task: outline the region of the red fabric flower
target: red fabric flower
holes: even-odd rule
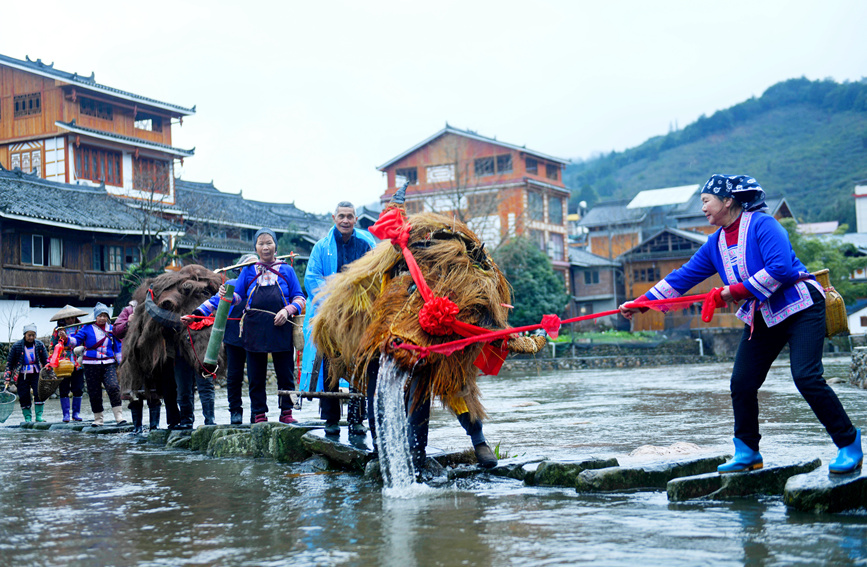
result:
[[[445,335],[453,332],[453,324],[455,321],[455,317],[459,311],[459,307],[447,297],[434,297],[423,305],[419,312],[419,321],[422,328],[426,332],[433,335]]]

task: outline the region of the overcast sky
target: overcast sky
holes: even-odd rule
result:
[[[867,3],[862,0],[802,1],[505,1],[380,2],[376,1],[260,2],[221,1],[77,2],[4,2],[0,35],[0,53],[17,58],[40,58],[65,72],[94,73],[102,84],[187,107],[197,105],[197,113],[173,128],[173,145],[197,152],[181,168],[184,179],[214,182],[219,189],[259,200],[293,203],[305,210],[322,213],[346,198],[360,204],[374,202],[385,189],[385,178],[375,168],[449,124],[559,157],[583,160],[597,153],[630,148],[656,136],[754,96],[780,80],[799,77],[856,81],[867,75]]]

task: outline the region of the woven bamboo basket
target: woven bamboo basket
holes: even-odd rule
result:
[[[293,326],[293,344],[296,352],[302,352],[304,348],[303,326],[304,318],[303,313],[290,317],[290,322]]]
[[[813,274],[825,291],[826,297],[826,337],[832,337],[841,334],[849,334],[848,321],[845,304],[842,297],[830,284],[830,274],[828,269],[823,269]]]
[[[45,366],[41,370],[39,374],[37,390],[39,400],[44,401],[48,399],[57,389],[64,378],[56,376],[55,369],[49,366]]]
[[[4,423],[10,416],[14,410],[14,406],[18,398],[15,394],[8,392],[6,387],[4,387],[3,391],[0,391],[0,423]]]

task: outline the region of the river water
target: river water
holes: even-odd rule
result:
[[[457,565],[859,565],[867,564],[867,514],[812,515],[789,511],[779,498],[669,504],[664,491],[588,495],[565,489],[527,487],[515,480],[484,476],[456,481],[404,498],[385,496],[381,487],[353,474],[301,474],[296,467],[265,461],[211,458],[194,453],[153,448],[133,442],[130,437],[20,431],[0,426],[0,565],[223,565],[240,566],[375,565],[398,566]],[[625,464],[639,459],[628,454],[642,445],[666,446],[679,442],[694,443],[708,453],[730,452],[732,422],[728,389],[729,364],[710,364],[644,369],[553,372],[482,378],[483,396],[490,415],[484,430],[491,445],[512,455],[544,455],[554,459],[615,456]],[[827,467],[836,450],[792,384],[787,363],[776,364],[760,394],[764,463],[820,457]],[[430,446],[445,450],[469,448],[469,440],[453,416],[438,408],[433,415]],[[867,425],[867,392],[841,382],[832,384],[858,428]],[[826,378],[847,378],[848,359],[828,359]],[[224,392],[218,392],[218,423],[229,422]],[[305,403],[300,419],[316,419],[316,403]],[[59,419],[58,402],[48,401],[47,419]],[[6,425],[19,420],[17,409]]]

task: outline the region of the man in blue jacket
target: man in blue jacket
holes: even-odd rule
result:
[[[317,242],[311,252],[304,279],[304,286],[307,292],[307,303],[303,331],[305,345],[302,362],[301,389],[310,391],[313,383],[315,391],[328,391],[327,360],[322,360],[316,377],[312,377],[317,352],[311,338],[311,323],[318,307],[314,298],[323,285],[327,277],[338,272],[346,265],[359,258],[375,246],[375,240],[369,232],[355,228],[357,220],[354,206],[349,201],[343,201],[338,204],[332,217],[334,224],[326,236]],[[320,417],[326,421],[326,433],[330,435],[339,434],[340,401],[336,399],[321,398],[320,403]],[[361,402],[354,398],[350,403],[349,414],[350,434],[362,434],[366,431],[361,423]]]

